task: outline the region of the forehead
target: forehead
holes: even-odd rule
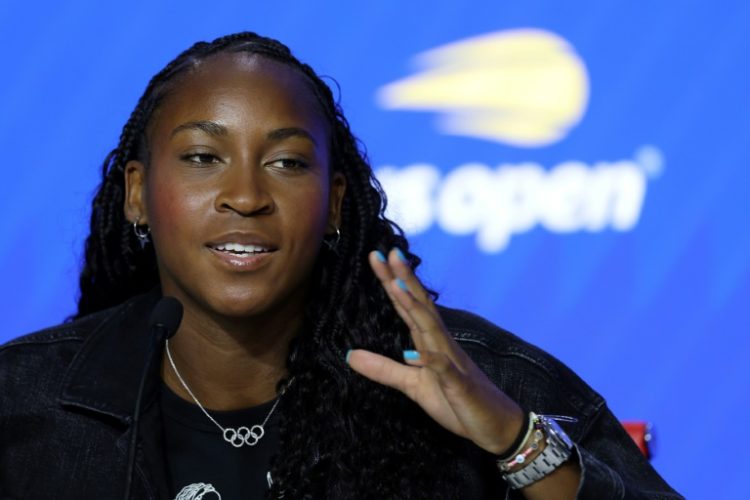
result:
[[[198,62],[186,73],[178,77],[152,118],[150,129],[151,133],[158,133],[184,122],[196,120],[215,120],[229,127],[261,126],[267,128],[302,126],[318,137],[320,143],[325,143],[328,135],[328,127],[319,103],[313,93],[310,82],[298,69],[265,57],[249,53],[221,53]]]

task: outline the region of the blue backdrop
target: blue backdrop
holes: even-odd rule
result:
[[[342,103],[392,199],[392,214],[408,228],[417,252],[424,256],[423,279],[442,294],[444,304],[472,309],[550,351],[577,371],[606,397],[619,418],[652,420],[656,430],[654,466],[688,498],[745,498],[748,439],[741,424],[750,410],[746,357],[749,353],[750,237],[746,220],[750,214],[750,69],[750,4],[741,1],[709,2],[460,1],[432,2],[244,2],[5,2],[0,5],[0,41],[4,48],[0,124],[4,192],[0,200],[2,307],[7,320],[0,341],[58,322],[74,311],[77,276],[90,203],[101,163],[151,75],[191,42],[248,29],[281,39],[318,70],[340,82]],[[708,474],[720,462],[721,474]]]

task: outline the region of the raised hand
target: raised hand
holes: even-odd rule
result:
[[[349,352],[347,359],[351,368],[369,379],[399,390],[419,405],[425,412],[446,429],[473,442],[485,450],[497,454],[505,452],[521,431],[523,412],[519,406],[492,383],[452,338],[444,326],[434,303],[405,260],[400,250],[394,248],[387,257],[376,251],[370,253],[369,262],[401,317],[409,328],[416,350],[404,352],[404,363],[400,363],[382,355],[357,348]]]

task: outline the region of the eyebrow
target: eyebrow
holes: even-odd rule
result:
[[[192,121],[190,122],[184,123],[176,127],[171,133],[171,137],[174,137],[179,132],[187,130],[199,130],[213,136],[225,136],[229,133],[226,127],[216,122],[210,121]]]
[[[314,137],[305,129],[297,127],[288,127],[274,130],[267,134],[267,139],[274,141],[280,141],[292,137],[300,137],[308,139],[316,148],[318,144]]]
[[[225,126],[213,121],[200,120],[196,121],[187,122],[176,127],[171,133],[172,138],[178,133],[187,130],[200,130],[212,136],[224,136],[228,135],[228,130]],[[299,137],[306,138],[317,147],[318,144],[314,137],[305,129],[298,127],[285,127],[268,132],[267,139],[277,142],[293,137]]]

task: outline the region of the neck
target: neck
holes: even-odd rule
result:
[[[276,385],[286,372],[286,362],[290,340],[301,330],[303,315],[300,307],[295,315],[292,311],[279,311],[249,318],[237,319],[220,318],[206,314],[185,303],[185,310],[182,323],[177,333],[169,342],[173,360],[182,377],[204,407],[215,410],[231,410],[255,406],[276,398]],[[162,361],[161,376],[170,389],[187,401],[193,401],[180,382],[168,361],[165,353]]]

